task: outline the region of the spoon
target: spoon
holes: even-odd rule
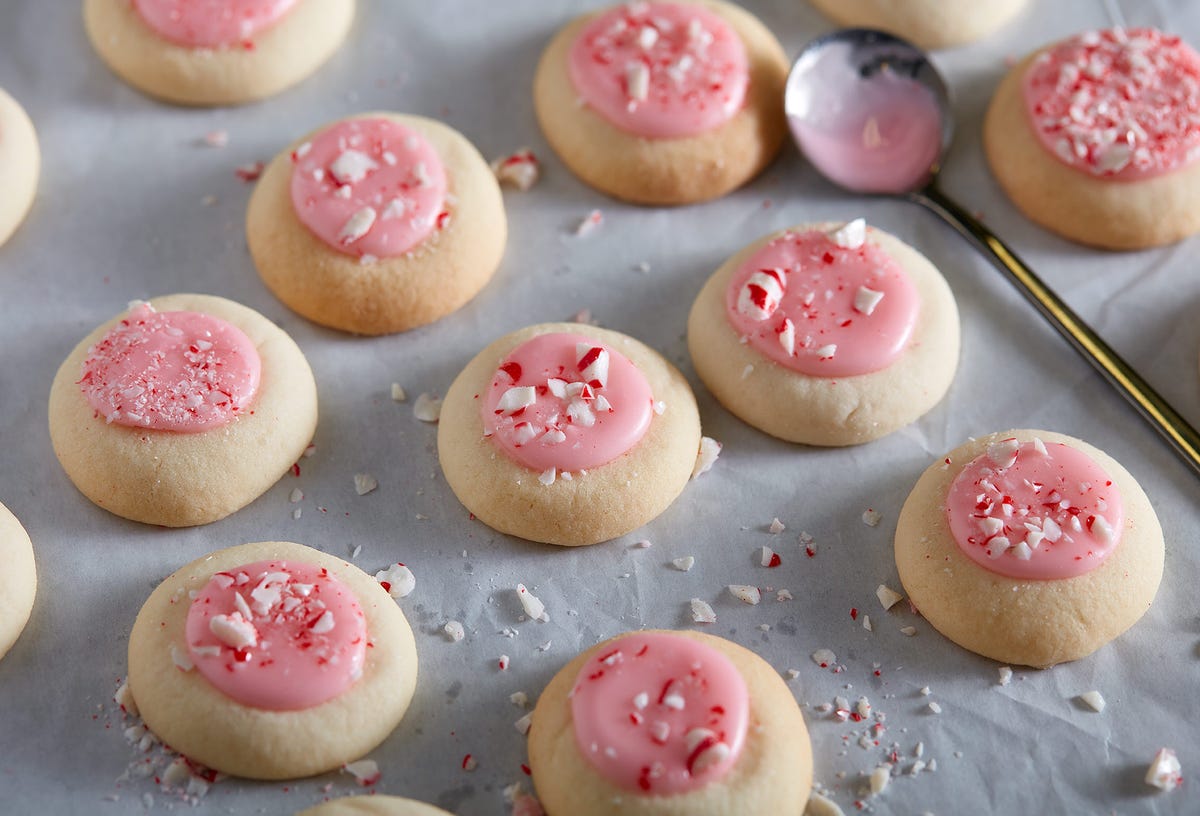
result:
[[[946,83],[923,51],[898,37],[870,29],[846,29],[818,38],[805,47],[789,73],[785,96],[785,110],[795,141],[817,170],[834,183],[853,192],[900,196],[931,210],[976,246],[991,261],[1058,332],[1162,435],[1184,461],[1200,476],[1200,434],[1004,243],[939,188],[936,180],[954,131]]]

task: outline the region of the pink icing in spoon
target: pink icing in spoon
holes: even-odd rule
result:
[[[791,369],[810,376],[837,377],[867,374],[890,366],[906,349],[918,317],[919,301],[915,287],[903,269],[879,247],[865,240],[865,225],[856,220],[830,235],[814,230],[798,234],[787,232],[753,254],[734,274],[726,292],[726,314],[731,324],[759,353]]]
[[[745,682],[732,662],[718,651],[694,639],[667,633],[636,633],[618,639],[585,663],[576,679],[570,702],[576,745],[586,761],[615,786],[652,795],[668,795],[694,791],[725,776],[735,766],[743,746],[749,719],[749,698]]]
[[[614,7],[589,21],[571,47],[568,62],[570,80],[584,102],[617,128],[635,135],[654,139],[687,137],[715,129],[731,119],[743,106],[749,78],[745,47],[736,33],[720,16],[702,6],[660,2],[637,2]]]
[[[225,425],[249,408],[258,390],[261,376],[261,359],[253,343],[238,327],[210,315],[186,311],[158,312],[144,302],[136,307],[87,352],[78,384],[91,407],[109,423],[161,431],[198,432]]]
[[[650,425],[654,408],[649,382],[628,358],[607,346],[583,335],[553,333],[536,336],[512,351],[497,369],[481,407],[485,434],[521,465],[540,471],[556,470],[571,472],[597,467],[617,458],[638,443]]]
[[[967,464],[952,483],[945,505],[950,528],[962,553],[986,569],[1011,578],[1050,580],[1079,576],[1101,565],[1119,542],[1123,524],[1123,508],[1120,493],[1107,474],[1085,453],[1061,443],[1024,442],[1008,439],[991,444],[986,452]]]
[[[1138,180],[1177,170],[1200,157],[1200,55],[1178,37],[1145,28],[1128,30],[1118,29],[1088,32],[1059,43],[1035,59],[1024,75],[1022,88],[1029,121],[1043,146],[1065,164],[1092,175],[1121,180]]]
[[[447,181],[443,163],[434,148],[416,131],[393,120],[380,117],[344,120],[328,127],[294,151],[290,192],[295,214],[310,231],[335,250],[365,259],[400,256],[414,249],[437,229],[446,228],[450,216],[446,206]]]
[[[305,563],[264,560],[214,575],[190,606],[186,623],[187,650],[197,670],[222,693],[245,706],[277,711],[296,710],[316,706],[345,692],[361,677],[368,639],[364,615],[352,592],[324,568]]]
[[[295,6],[296,0],[133,0],[133,6],[144,22],[164,39],[183,46],[197,48],[215,48],[240,44],[252,49],[252,38],[276,23]]]

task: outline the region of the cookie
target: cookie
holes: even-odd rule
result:
[[[1164,537],[1153,508],[1136,480],[1119,463],[1089,444],[1058,433],[1018,429],[971,440],[937,461],[922,475],[901,510],[895,537],[895,552],[900,578],[913,604],[940,633],[965,648],[998,661],[1040,667],[1083,658],[1126,631],[1149,609],[1159,585],[1164,565]]]
[[[252,196],[247,215],[247,239],[258,272],[269,289],[290,308],[316,323],[345,331],[373,335],[404,331],[435,321],[464,305],[490,280],[503,255],[507,234],[503,202],[495,177],[476,149],[460,133],[432,119],[388,113],[369,113],[335,122],[307,136],[283,151],[268,165]]]
[[[781,101],[789,63],[779,43],[759,20],[733,4],[716,0],[679,0],[675,2],[640,2],[617,6],[580,17],[561,29],[544,51],[534,79],[534,108],[546,139],[568,168],[585,183],[616,198],[644,204],[685,204],[719,197],[748,182],[770,162],[784,141],[786,128]]]
[[[204,556],[176,571],[154,590],[140,611],[130,633],[128,687],[147,726],[165,743],[194,761],[231,775],[261,779],[283,779],[307,776],[334,769],[371,751],[395,729],[409,705],[416,685],[417,657],[413,633],[398,606],[376,580],[342,559],[290,542],[260,542],[232,547]]]
[[[20,104],[0,88],[0,188],[5,192],[0,198],[0,247],[4,244],[24,219],[31,207],[36,193],[40,164],[40,155],[36,132],[31,121]]]
[[[430,805],[413,800],[394,796],[380,795],[368,795],[336,799],[299,812],[296,816],[452,816],[448,812]]]
[[[354,14],[355,0],[83,0],[84,24],[94,49],[113,72],[138,90],[171,103],[200,106],[240,104],[271,96],[309,76],[337,50],[349,30]]]
[[[1050,46],[1022,60],[1002,81],[993,97],[984,121],[984,147],[994,177],[1019,210],[1038,224],[1070,240],[1107,249],[1131,250],[1171,243],[1200,231],[1200,127],[1200,54],[1177,37],[1151,29],[1091,31]]]
[[[854,445],[874,440],[913,422],[939,402],[949,388],[957,367],[960,334],[957,309],[952,293],[938,270],[924,256],[884,231],[867,227],[861,219],[840,226],[828,223],[799,226],[763,237],[731,257],[705,284],[692,307],[688,322],[688,346],[698,375],[723,405],[748,424],[786,441],[825,446]]]
[[[181,294],[134,302],[127,311],[99,327],[76,346],[56,373],[49,399],[49,429],[54,451],[70,479],[85,496],[111,513],[137,521],[171,527],[205,524],[224,517],[246,505],[270,488],[301,456],[315,432],[317,416],[316,386],[306,359],[290,337],[261,314],[231,301],[207,295]]]
[[[811,745],[799,707],[778,673],[754,653],[727,640],[693,631],[676,632],[651,630],[620,635],[583,652],[556,674],[539,699],[533,714],[528,746],[533,782],[547,816],[588,816],[618,812],[638,816],[697,816],[761,813],[800,816],[805,810],[813,775]]]
[[[25,627],[31,614],[37,587],[37,577],[32,544],[27,533],[18,520],[4,505],[0,503],[0,562],[5,566],[0,572],[0,659],[4,656],[14,644]]]
[[[896,35],[926,49],[937,49],[963,45],[984,38],[1009,23],[1025,5],[1025,0],[992,0],[974,3],[949,3],[944,0],[810,0],[817,9],[841,26],[879,29]]]
[[[684,377],[660,355],[638,341],[617,332],[580,324],[537,324],[502,337],[480,352],[455,379],[444,399],[438,428],[438,454],[447,483],[469,511],[497,531],[536,541],[568,546],[593,544],[623,535],[659,516],[682,491],[690,477],[699,450],[700,422],[694,397]]]

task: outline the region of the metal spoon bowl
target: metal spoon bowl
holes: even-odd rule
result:
[[[884,32],[867,29],[846,29],[818,38],[805,47],[790,71],[785,92],[785,110],[794,140],[818,171],[835,183],[854,192],[901,196],[935,213],[976,246],[992,262],[1059,333],[1170,443],[1180,458],[1200,476],[1200,434],[1013,252],[1009,247],[937,186],[938,173],[954,132],[947,85],[926,54],[912,44]]]

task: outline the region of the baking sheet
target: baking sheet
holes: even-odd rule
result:
[[[164,791],[142,772],[165,761],[128,744],[112,695],[124,673],[127,632],[147,593],[174,568],[213,549],[252,540],[287,538],[349,557],[369,572],[403,559],[417,575],[417,591],[400,603],[417,632],[421,679],[411,709],[397,731],[372,754],[384,774],[373,790],[421,798],[463,815],[507,813],[503,788],[528,781],[513,691],[535,696],[563,662],[600,638],[643,626],[689,627],[688,598],[709,599],[719,619],[706,630],[750,646],[785,673],[810,723],[818,783],[850,813],[858,802],[875,813],[1195,813],[1200,807],[1191,787],[1160,795],[1140,780],[1160,745],[1177,749],[1186,775],[1200,764],[1200,735],[1192,719],[1199,653],[1196,478],[957,235],[911,204],[843,195],[821,179],[790,148],[754,183],[718,202],[675,209],[645,209],[612,201],[578,183],[548,150],[533,118],[529,87],[540,48],[565,20],[598,3],[542,0],[363,1],[347,45],[311,80],[261,105],[188,111],[150,101],[113,78],[90,51],[75,4],[26,1],[0,9],[0,84],[22,102],[39,128],[44,161],[38,198],[27,222],[0,252],[0,497],[25,524],[36,546],[41,585],[30,625],[0,668],[0,810],[12,813],[130,813],[190,806],[203,813],[286,813],[360,789],[342,773],[287,784],[220,780],[202,799]],[[1010,686],[997,686],[997,665],[951,645],[904,606],[885,614],[873,595],[880,582],[899,588],[890,544],[896,516],[911,485],[930,460],[972,435],[1017,426],[1047,428],[1080,436],[1107,450],[1142,481],[1167,536],[1167,572],[1155,606],[1131,632],[1089,659],[1043,672],[1018,670]],[[304,349],[317,377],[322,409],[315,454],[248,508],[206,528],[172,531],[127,522],[97,509],[74,490],[54,459],[46,430],[46,399],[54,371],[76,341],[131,300],[177,291],[215,293],[246,303],[280,324]],[[443,392],[463,364],[491,339],[523,325],[568,317],[580,310],[663,351],[696,387],[706,434],[725,444],[721,459],[658,520],[622,540],[568,551],[507,538],[469,519],[439,475],[433,426],[413,419],[411,396]],[[728,255],[764,233],[800,222],[861,216],[915,245],[943,269],[964,318],[959,377],[943,403],[903,432],[858,449],[818,450],[779,443],[739,423],[695,379],[683,338],[686,311],[703,281]],[[365,340],[321,329],[288,312],[260,285],[245,247],[242,219],[251,187],[234,176],[237,165],[269,158],[296,135],[345,114],[385,108],[434,116],[460,129],[491,159],[528,144],[544,160],[542,182],[529,193],[506,191],[511,241],[497,277],[471,304],[437,324],[403,335]],[[1198,423],[1196,239],[1149,253],[1108,254],[1073,246],[1026,222],[997,192],[979,149],[979,118],[1007,60],[1047,41],[1114,20],[1166,27],[1200,43],[1200,5],[1188,2],[1032,2],[1011,27],[980,44],[937,55],[955,93],[959,130],[943,181],[949,193],[982,215],[1190,420]],[[746,1],[791,52],[832,26],[800,0]],[[815,709],[835,696],[867,696],[887,720],[878,744],[858,745],[866,724],[840,723]],[[938,770],[897,777],[880,797],[861,799],[864,776],[894,752],[906,771],[919,744]],[[795,600],[746,607],[723,590],[730,582],[790,589]],[[521,621],[516,582],[523,582],[547,604],[550,623]],[[600,230],[576,238],[573,226],[594,207],[605,214]],[[843,672],[821,670],[808,657],[816,648],[834,649]],[[1086,710],[1073,698],[1095,688],[1109,701],[1101,715]],[[466,640],[451,644],[439,631],[450,618],[466,624]],[[783,566],[768,572],[756,560],[763,544],[780,552]],[[223,150],[199,145],[203,134],[222,128],[230,137]],[[374,473],[380,488],[357,497],[353,476]],[[668,566],[683,554],[697,557],[688,574]],[[873,633],[850,618],[852,607],[873,618]],[[408,404],[390,400],[392,381],[409,391]],[[868,506],[883,515],[874,529],[860,519]],[[802,555],[800,533],[812,535],[815,557]],[[774,516],[788,527],[776,536],[765,531]]]

